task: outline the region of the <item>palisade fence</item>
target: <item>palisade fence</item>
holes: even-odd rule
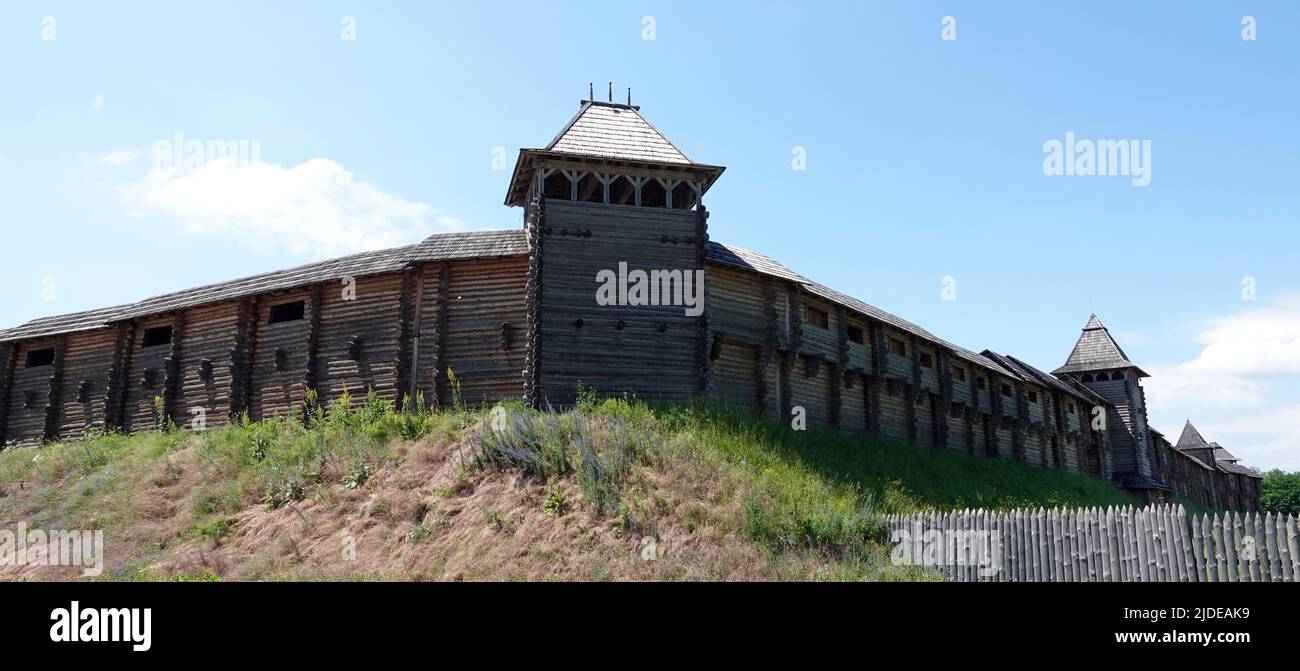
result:
[[[1140,508],[1126,507],[998,511],[975,510],[888,516],[894,563],[926,566],[940,571],[948,581],[1059,582],[1300,582],[1300,531],[1296,517],[1256,513],[1189,516],[1182,506],[1164,504]]]

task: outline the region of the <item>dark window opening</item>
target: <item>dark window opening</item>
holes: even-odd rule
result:
[[[953,374],[955,380],[961,382],[965,382],[967,378],[966,377],[966,373],[963,368],[954,366],[952,370]]]
[[[1008,397],[1012,396],[1012,389],[1010,385],[1005,383],[1001,385],[1001,391],[1002,395]]]
[[[159,326],[145,329],[142,342],[142,347],[146,348],[170,344],[172,341],[172,326]]]
[[[550,199],[571,200],[572,196],[571,181],[562,171],[556,170],[544,179],[543,196]]]
[[[1028,400],[1030,403],[1037,404],[1038,402],[1038,393],[1030,390],[1027,394]]]
[[[578,201],[582,202],[597,203],[604,203],[604,185],[602,180],[594,173],[588,173],[579,179],[577,191]]]
[[[688,210],[694,207],[695,203],[695,196],[694,191],[689,182],[683,181],[674,186],[672,193],[672,209]]]
[[[1092,382],[1093,380],[1092,376],[1089,374],[1085,374],[1081,377],[1081,381],[1086,383],[1088,382]]]
[[[613,178],[609,188],[609,203],[619,205],[631,205],[635,203],[635,187],[629,177],[620,175]]]
[[[933,355],[923,352],[920,356],[920,363],[923,368],[933,368]]]
[[[986,389],[987,385],[987,381],[985,377],[981,377],[977,379],[977,387],[981,390]]]
[[[27,353],[25,367],[30,368],[54,365],[55,351],[52,347],[46,349],[32,350]]]
[[[847,328],[847,332],[848,338],[851,342],[859,344],[865,344],[865,334],[863,328],[858,326],[850,325]]]
[[[900,340],[891,338],[888,342],[889,348],[889,353],[899,356],[907,356],[907,350],[906,343]]]
[[[805,305],[807,321],[810,325],[825,329],[829,329],[829,316],[827,312],[811,306]]]
[[[1067,414],[1072,415],[1076,413],[1076,409],[1074,403],[1067,403],[1066,408]]]
[[[662,208],[666,207],[667,201],[667,195],[664,186],[655,178],[648,178],[643,184],[641,191],[641,207]]]
[[[1097,374],[1096,379],[1098,381],[1108,381],[1109,379],[1106,373],[1102,372],[1102,373]]]
[[[270,314],[269,323],[274,324],[291,321],[302,320],[305,315],[305,301],[294,302],[275,305],[270,308]]]

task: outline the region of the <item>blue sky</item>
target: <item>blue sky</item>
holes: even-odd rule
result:
[[[1297,3],[1258,1],[1197,5],[1108,2],[677,3],[650,2],[483,3],[403,2],[151,3],[7,3],[0,11],[0,197],[4,243],[8,278],[0,326],[283,267],[366,247],[413,241],[432,231],[519,227],[520,211],[501,205],[517,148],[543,146],[575,110],[590,81],[602,96],[611,79],[619,100],[628,85],[645,115],[696,160],[729,167],[707,198],[712,238],[763,251],[808,276],[893,312],[969,349],[1010,353],[1049,370],[1063,362],[1091,310],[1095,310],[1134,360],[1152,373],[1147,392],[1153,424],[1175,439],[1185,417],[1254,466],[1300,469],[1300,152]],[[1125,176],[1045,176],[1043,144],[1069,132],[1080,138],[1151,141],[1151,184],[1135,188]],[[177,176],[159,173],[151,148],[179,132],[185,139],[257,141],[258,162]],[[1257,40],[1242,40],[1242,17],[1255,16]],[[956,279],[956,301],[940,300],[944,277]],[[955,18],[956,40],[940,39],[945,15]],[[806,150],[807,170],[792,170],[793,148]],[[1242,281],[1253,277],[1256,300],[1243,300]],[[345,16],[354,19],[355,40],[344,40]],[[505,151],[505,172],[492,164]]]

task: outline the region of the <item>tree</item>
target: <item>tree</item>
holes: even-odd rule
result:
[[[1279,469],[1274,469],[1265,475],[1262,482],[1261,505],[1264,510],[1285,515],[1287,514],[1300,515],[1300,472],[1287,473]]]

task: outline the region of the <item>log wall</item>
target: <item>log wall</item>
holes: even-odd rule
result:
[[[9,397],[6,417],[5,442],[26,445],[38,444],[44,437],[47,405],[51,380],[55,374],[55,364],[27,367],[27,354],[32,351],[59,347],[56,337],[15,343],[15,356],[8,388]]]
[[[405,390],[398,390],[398,368],[401,294],[403,290],[403,275],[396,273],[369,277],[353,278],[354,283],[327,283],[321,287],[318,334],[315,340],[314,370],[315,388],[322,403],[333,401],[347,391],[355,401],[373,391],[382,399],[396,401]]]
[[[155,399],[162,399],[166,385],[165,365],[171,354],[171,344],[165,344],[145,347],[144,334],[147,329],[170,326],[173,320],[168,316],[143,319],[133,324],[133,335],[126,372],[124,390],[124,402],[121,416],[123,429],[127,431],[146,430],[157,427],[160,419],[157,411]],[[173,332],[173,340],[177,337],[177,333]]]
[[[312,303],[312,290],[305,289],[280,293],[266,298],[258,303],[251,348],[251,391],[249,413],[254,420],[293,416],[301,412],[305,401],[305,382],[307,370],[309,335],[312,311],[319,307]],[[304,301],[304,318],[274,324],[269,323],[273,307],[299,301]]]
[[[450,265],[446,354],[447,365],[460,377],[460,392],[465,402],[480,403],[519,397],[526,345],[525,337],[526,311],[522,298],[526,279],[526,257],[457,262]]]
[[[83,436],[89,428],[103,429],[105,425],[105,407],[107,386],[112,365],[117,333],[111,328],[71,334],[67,335],[63,382],[60,395],[59,439],[71,439]]]
[[[627,263],[627,271],[675,270],[686,271],[704,270],[698,255],[696,212],[590,204],[547,199],[542,231],[540,318],[540,360],[542,400],[557,405],[573,403],[579,383],[601,394],[620,395],[629,391],[646,400],[686,402],[700,389],[697,317],[687,316],[682,305],[598,305],[596,275],[603,270],[618,272],[620,262]]]
[[[239,326],[240,303],[229,301],[213,305],[199,307],[185,312],[182,327],[172,335],[180,338],[181,358],[179,363],[180,377],[172,418],[177,424],[186,427],[193,427],[200,417],[207,428],[217,428],[227,424],[230,415],[236,338]]]

